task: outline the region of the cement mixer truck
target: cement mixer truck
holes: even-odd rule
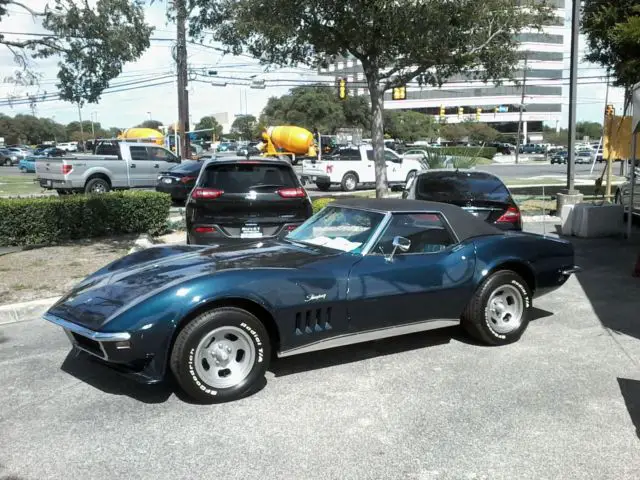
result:
[[[288,157],[293,165],[299,161],[298,157],[313,158],[317,158],[317,152],[314,143],[314,137],[311,132],[303,128],[295,126],[270,126],[262,134],[263,142],[257,146],[263,156]]]

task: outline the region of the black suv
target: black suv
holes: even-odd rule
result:
[[[503,230],[522,230],[522,220],[519,208],[508,189],[500,179],[490,173],[472,170],[432,170],[418,175],[406,188],[402,198],[431,201],[454,204]]]
[[[250,160],[230,159],[206,161],[186,204],[187,244],[226,244],[245,241],[274,238],[285,235],[296,228],[312,215],[312,203],[290,164],[282,160],[268,159]]]

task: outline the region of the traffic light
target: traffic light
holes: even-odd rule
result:
[[[397,87],[393,88],[392,95],[392,99],[395,100],[405,100],[406,98],[406,86],[399,86],[401,87]]]
[[[347,91],[347,80],[344,78],[340,78],[342,79],[339,79],[338,89],[339,97],[342,101],[346,99],[348,94]]]
[[[458,116],[461,117],[464,113],[464,108],[462,107],[458,107]]]
[[[476,120],[479,121],[481,117],[482,109],[483,108],[476,108]]]
[[[614,116],[615,114],[615,108],[612,106],[614,105],[608,104],[610,105],[606,105],[605,111],[605,115],[608,116]]]
[[[445,109],[444,105],[441,105],[440,107],[439,114],[440,118],[444,118],[445,116]]]

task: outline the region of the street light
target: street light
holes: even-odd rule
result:
[[[148,120],[151,121],[152,117],[151,118],[151,113],[149,110],[147,113],[146,111],[148,118]]]
[[[96,121],[97,123],[97,111],[93,111],[91,114],[91,119],[92,137],[94,141],[95,139],[94,120],[94,114],[96,118],[95,122]]]

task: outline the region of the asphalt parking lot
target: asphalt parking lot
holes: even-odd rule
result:
[[[637,317],[640,281],[630,276],[640,243],[617,240],[576,240],[577,259],[586,269],[560,290],[535,302],[534,319],[520,343],[495,349],[474,344],[457,327],[284,359],[273,363],[263,390],[238,402],[212,406],[192,405],[177,397],[170,388],[137,386],[85,358],[70,355],[67,339],[59,329],[38,319],[0,326],[0,471],[0,478],[179,479],[183,478],[268,479],[640,479],[640,325]],[[541,232],[539,224],[527,228]]]

